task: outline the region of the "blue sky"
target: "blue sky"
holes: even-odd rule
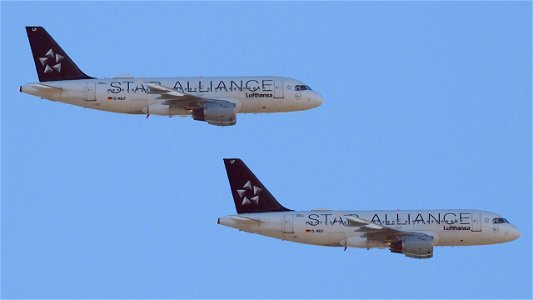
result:
[[[531,298],[532,266],[531,237],[532,198],[531,191],[531,4],[527,2],[277,3],[197,3],[151,2],[25,3],[1,2],[2,107],[1,288],[3,298],[243,298]],[[222,128],[184,118],[150,117],[114,114],[65,105],[18,93],[18,85],[38,81],[25,32],[25,25],[43,25],[85,73],[102,78],[126,74],[137,76],[277,75],[300,79],[325,96],[324,105],[306,112],[264,115],[239,115],[237,126]],[[473,208],[499,212],[522,230],[522,238],[511,243],[489,246],[436,248],[434,259],[416,260],[382,250],[328,248],[291,243],[245,233],[215,224],[217,217],[235,213],[222,159],[226,157],[241,157],[283,205],[293,209],[396,209]]]

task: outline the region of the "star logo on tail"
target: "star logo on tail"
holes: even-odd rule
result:
[[[59,73],[61,72],[61,61],[62,61],[64,57],[56,53],[54,53],[53,49],[50,49],[45,55],[44,57],[40,57],[39,59],[43,67],[45,67],[44,72],[45,73],[50,73],[55,71]]]
[[[260,198],[259,199],[259,194],[262,190],[262,189],[254,185],[252,185],[250,181],[247,181],[244,185],[242,189],[238,189],[237,192],[242,199],[242,201],[241,205],[249,205],[253,203],[256,205],[258,205]],[[252,195],[249,197],[250,193]]]

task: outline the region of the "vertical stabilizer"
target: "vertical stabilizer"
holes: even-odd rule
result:
[[[235,158],[224,159],[225,166],[237,212],[238,214],[245,213],[273,212],[280,211],[290,211],[290,210],[282,206],[270,193],[259,180],[244,163],[242,160]]]
[[[83,73],[63,50],[48,33],[43,27],[36,26],[26,27],[26,29],[29,41],[38,76],[40,82],[47,81],[71,80],[82,79],[93,79],[84,73]]]

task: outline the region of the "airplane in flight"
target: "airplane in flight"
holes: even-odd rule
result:
[[[464,209],[418,210],[340,211],[326,210],[294,211],[286,208],[279,203],[251,171],[244,162],[236,158],[224,159],[224,161],[237,213],[237,214],[219,218],[217,223],[247,232],[299,243],[326,246],[365,248],[387,248],[394,253],[402,253],[409,258],[432,258],[434,246],[461,246],[484,245],[508,242],[520,238],[521,232],[500,215],[488,211]]]
[[[31,26],[26,29],[39,81],[18,87],[20,92],[52,100],[88,108],[119,113],[172,116],[192,116],[194,120],[205,121],[209,124],[221,126],[236,125],[236,113],[265,113],[298,111],[310,109],[321,105],[323,101],[321,95],[302,82],[291,78],[266,76],[242,77],[197,77],[151,78],[120,77],[99,79],[91,77],[83,73],[43,27]]]

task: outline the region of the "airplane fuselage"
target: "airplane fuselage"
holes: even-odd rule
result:
[[[39,97],[83,107],[118,113],[173,116],[174,115],[191,115],[194,120],[203,121],[215,126],[227,126],[236,125],[237,113],[265,113],[299,111],[316,107],[322,104],[322,97],[302,82],[289,78],[268,76],[224,77],[195,77],[153,78],[120,77],[99,79],[89,76],[82,71],[42,26],[28,26],[26,29],[39,82],[27,84],[19,87],[19,91]]]
[[[347,217],[354,216],[367,220],[374,224],[391,228],[397,230],[422,233],[433,236],[433,246],[457,246],[480,245],[502,243],[516,239],[521,234],[514,226],[508,223],[494,223],[500,216],[494,213],[478,210],[463,210],[428,210],[354,211],[333,211],[327,210],[251,213],[228,216],[217,220],[220,224],[239,229],[244,231],[295,242],[315,245],[362,248],[388,248],[388,244],[377,240],[367,239],[365,232],[358,231],[358,227],[350,226]],[[247,219],[256,221],[246,221]]]
[[[176,91],[201,98],[222,100],[235,103],[238,113],[260,113],[285,112],[305,110],[318,106],[323,102],[319,94],[311,90],[297,90],[296,86],[306,86],[301,82],[293,79],[282,77],[268,77],[190,77],[162,78],[131,78],[127,77],[103,79],[84,79],[40,82],[21,86],[20,91],[29,94],[52,100],[88,108],[119,113],[138,114],[177,115],[190,115],[191,111],[180,107],[162,104],[164,102],[158,94],[149,93],[148,83],[153,83],[170,88]]]

